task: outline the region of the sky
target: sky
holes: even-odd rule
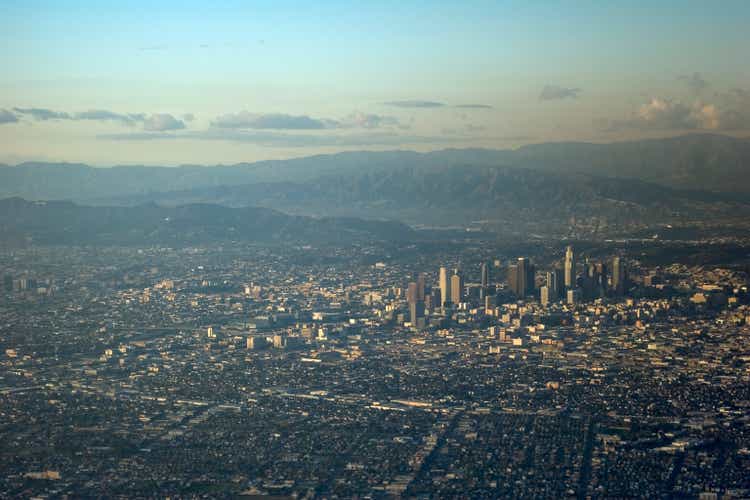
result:
[[[51,161],[81,162],[102,166],[125,164],[225,164],[353,150],[412,149],[422,151],[458,147],[514,148],[524,144],[553,141],[607,142],[702,132],[750,135],[750,66],[748,62],[750,1],[608,1],[338,1],[131,1],[125,2],[3,0],[0,7],[0,162]]]

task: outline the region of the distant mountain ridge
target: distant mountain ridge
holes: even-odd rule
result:
[[[18,198],[0,199],[0,244],[19,243],[82,245],[92,244],[107,245],[175,245],[206,244],[226,242],[298,243],[348,243],[361,240],[383,240],[394,241],[412,238],[415,232],[407,226],[395,221],[362,220],[354,218],[316,218],[287,215],[274,210],[253,207],[233,208],[209,204],[196,204],[173,207],[163,207],[153,204],[130,207],[89,207],[65,201],[29,201]]]
[[[750,140],[718,135],[695,134],[671,138],[602,144],[582,143],[551,143],[528,145],[514,150],[452,149],[423,153],[410,151],[350,152],[285,160],[276,160],[207,167],[191,165],[175,167],[121,166],[109,168],[97,168],[79,164],[25,163],[14,167],[0,166],[0,197],[18,196],[28,199],[66,199],[74,201],[85,201],[150,193],[269,182],[303,182],[334,174],[376,172],[409,167],[428,168],[462,166],[498,166],[524,168],[561,174],[573,172],[604,177],[634,179],[673,188],[725,192],[750,193]]]
[[[725,136],[696,134],[673,138],[605,144],[559,143],[528,145],[515,150],[453,149],[424,153],[410,151],[352,152],[226,166],[138,167],[95,168],[80,164],[28,164],[0,168],[0,197],[20,197],[32,200],[70,200],[88,205],[115,206],[141,206],[149,203],[174,207],[196,204],[223,205],[227,207],[261,207],[304,216],[399,220],[413,225],[460,226],[480,220],[493,230],[518,234],[528,231],[557,234],[570,224],[586,226],[587,232],[690,221],[750,217],[750,140]]]

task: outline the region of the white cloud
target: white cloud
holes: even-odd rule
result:
[[[568,88],[555,85],[545,85],[540,94],[539,99],[542,100],[557,100],[569,98],[574,99],[583,91],[579,88]]]
[[[179,130],[185,128],[184,122],[176,118],[170,114],[153,114],[144,121],[144,130],[149,131],[162,131]]]
[[[336,128],[338,122],[328,120],[312,118],[306,115],[291,115],[280,113],[261,114],[244,111],[222,115],[218,117],[212,122],[212,126],[217,128],[238,129],[267,129],[290,130],[317,130],[329,128]]]
[[[0,109],[0,124],[15,123],[19,121],[17,116],[9,110],[4,109]]]
[[[708,131],[729,130],[741,130],[750,128],[750,93],[745,94],[740,89],[727,93],[717,95],[718,102],[712,103],[697,101],[690,103],[685,103],[678,100],[656,97],[651,98],[649,102],[643,104],[634,112],[632,118],[610,121],[606,127],[610,130],[616,130],[628,128],[633,129],[668,130],[704,130]]]

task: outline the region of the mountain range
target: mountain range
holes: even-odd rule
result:
[[[20,197],[30,200],[67,200],[90,205],[113,206],[183,206],[222,205],[228,207],[263,207],[293,214],[321,217],[356,217],[366,219],[395,219],[414,225],[442,226],[465,225],[480,221],[492,229],[549,232],[550,228],[573,223],[587,227],[628,228],[656,223],[662,224],[721,218],[742,218],[750,215],[750,140],[718,135],[694,134],[672,138],[601,144],[579,143],[553,143],[529,145],[514,150],[452,149],[423,153],[407,151],[353,152],[233,165],[164,167],[132,166],[98,168],[80,164],[29,163],[0,167],[0,197]]]
[[[363,220],[352,218],[316,218],[287,215],[270,209],[253,207],[231,208],[218,205],[196,204],[173,207],[166,207],[149,204],[132,207],[99,207],[83,206],[67,201],[29,201],[18,198],[0,199],[0,244],[15,246],[31,243],[45,245],[192,245],[228,242],[253,243],[349,243],[364,240],[380,240],[397,241],[413,237],[413,230],[400,222]]]

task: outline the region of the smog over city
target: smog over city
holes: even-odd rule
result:
[[[750,30],[750,3],[741,1],[406,1],[402,2],[174,1],[6,0],[0,11],[0,498],[361,498],[750,499]]]

